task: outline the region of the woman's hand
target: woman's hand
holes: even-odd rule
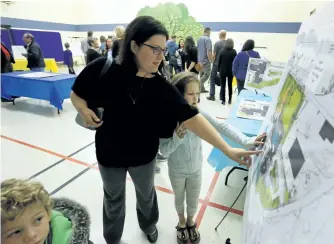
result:
[[[259,146],[264,144],[267,134],[266,133],[262,133],[262,134],[256,137],[254,144],[255,146]]]
[[[102,124],[102,123],[95,113],[90,109],[86,107],[80,110],[80,114],[82,117],[84,121],[84,125],[87,127],[91,126],[97,128],[101,126]]]
[[[179,124],[178,122],[176,129],[175,128],[175,132],[179,138],[184,138],[184,137],[186,134],[187,130],[184,124],[183,123]]]
[[[260,153],[263,151],[247,151],[243,149],[239,148],[231,148],[227,156],[233,160],[241,165],[245,165],[248,169],[251,165],[252,161],[251,155],[255,155]]]

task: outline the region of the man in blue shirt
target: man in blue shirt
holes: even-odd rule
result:
[[[177,59],[175,55],[175,54],[178,49],[178,45],[176,42],[176,35],[172,35],[171,38],[171,40],[167,41],[167,46],[169,61],[168,70],[169,68],[169,73],[170,77],[173,77],[173,67],[176,74],[180,72],[180,68],[177,63]]]
[[[211,64],[213,60],[212,49],[212,42],[210,38],[211,29],[207,26],[204,30],[204,35],[199,38],[197,42],[198,54],[198,61],[203,67],[201,71],[200,72],[201,92],[202,93],[206,93],[209,91],[205,90],[204,83],[209,79],[211,70]]]

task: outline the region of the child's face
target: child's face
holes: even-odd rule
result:
[[[12,221],[7,221],[2,225],[1,230],[1,244],[43,244],[45,241],[49,233],[49,225],[50,219],[49,215],[42,204],[35,203],[28,206],[25,210],[23,214]]]
[[[185,95],[184,96],[187,102],[192,106],[197,107],[198,101],[200,95],[200,91],[198,82],[192,81],[194,82],[189,82],[186,87],[185,91]]]

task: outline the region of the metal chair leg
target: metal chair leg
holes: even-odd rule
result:
[[[246,181],[239,194],[233,203],[224,216],[217,226],[216,226],[215,230],[216,232],[218,228],[227,216],[232,208],[233,208],[234,205],[237,201],[241,195],[247,184],[247,178],[246,180],[247,176],[245,179]]]

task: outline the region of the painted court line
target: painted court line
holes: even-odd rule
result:
[[[72,161],[70,162],[76,163],[90,168],[94,168],[97,167],[90,164],[86,163],[76,159],[71,158],[61,154],[51,151],[47,149],[42,148],[28,143],[18,140],[5,136],[1,135],[1,138],[17,143],[34,149],[56,156],[65,160]]]
[[[66,159],[62,158],[64,159],[62,159],[51,165],[38,172],[30,177],[29,178],[30,180],[45,172],[61,163],[65,161]],[[71,157],[82,151],[88,147],[95,143],[96,142],[92,142],[76,151],[66,157]]]
[[[50,193],[50,195],[54,195],[55,194],[65,187],[66,186],[68,185],[81,176],[91,169],[92,168],[86,168],[80,172],[69,180],[64,183],[60,186]],[[95,165],[96,165],[96,163],[92,164]]]
[[[204,216],[206,210],[210,201],[211,196],[213,192],[217,182],[220,174],[219,172],[215,172],[215,174],[211,182],[210,186],[206,195],[205,199],[204,199],[198,214],[196,221],[198,228],[200,227],[202,220]]]
[[[23,145],[55,156],[62,158],[63,160],[67,160],[73,163],[79,164],[83,166],[88,167],[82,171],[68,181],[63,184],[52,192],[50,194],[54,194],[78,178],[92,168],[93,169],[100,170],[96,165],[96,163],[92,165],[70,157],[49,150],[15,139],[2,135],[1,134],[1,138]],[[219,177],[219,172],[216,172],[213,178],[208,191],[204,200],[199,198],[199,200],[202,204],[199,213],[197,217],[197,223],[198,227],[199,227],[204,216],[206,209],[208,206],[216,208],[225,211],[226,211],[230,208],[216,203],[210,202],[211,194],[212,194],[216,184]],[[164,192],[168,194],[174,194],[173,191],[167,188],[155,185],[155,189],[159,191]],[[231,209],[230,212],[241,216],[243,215],[243,211],[235,209]],[[126,177],[128,181],[132,181],[130,177]]]

